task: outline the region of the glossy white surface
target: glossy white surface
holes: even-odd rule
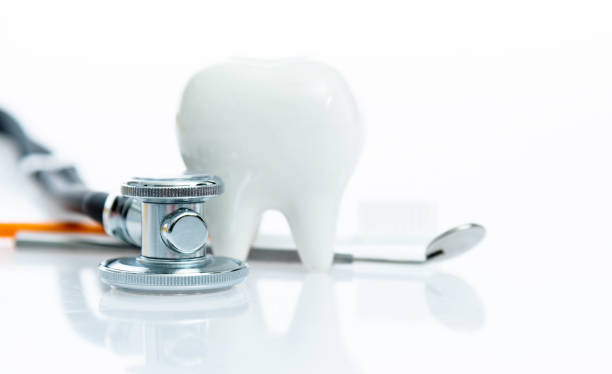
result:
[[[327,270],[331,264],[335,246],[338,215],[345,187],[355,167],[363,142],[363,130],[353,96],[343,76],[330,66],[304,59],[292,59],[269,61],[240,59],[206,68],[195,75],[185,88],[177,118],[177,131],[181,154],[189,172],[211,173],[221,177],[225,184],[225,194],[208,202],[206,206],[212,244],[218,254],[244,260],[259,227],[264,211],[275,209],[287,218],[295,244],[304,263],[310,269]]]
[[[3,285],[2,330],[0,368],[18,368],[23,372],[43,371],[54,367],[71,372],[85,368],[89,372],[194,372],[353,372],[357,373],[470,371],[479,372],[559,371],[605,372],[612,368],[607,360],[611,310],[607,291],[612,277],[593,261],[587,270],[561,251],[544,269],[540,265],[544,252],[533,253],[531,259],[517,255],[521,248],[494,251],[501,243],[493,238],[473,252],[442,267],[396,266],[387,265],[335,266],[329,274],[307,273],[299,265],[252,263],[251,276],[239,287],[218,293],[183,295],[150,295],[125,292],[101,286],[94,270],[98,261],[118,253],[48,249],[1,249],[0,281]]]

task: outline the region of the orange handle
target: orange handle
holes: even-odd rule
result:
[[[72,222],[49,222],[47,223],[0,223],[0,237],[15,237],[18,232],[23,231],[55,232],[70,233],[97,234],[105,234],[104,228],[100,225],[96,224],[92,224]]]

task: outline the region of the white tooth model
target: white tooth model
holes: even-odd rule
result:
[[[354,169],[362,146],[363,132],[355,102],[347,83],[337,71],[326,65],[305,60],[294,60],[271,62],[240,60],[207,68],[192,78],[185,89],[177,118],[178,136],[182,156],[189,172],[208,172],[220,176],[225,183],[225,194],[207,203],[207,217],[214,254],[245,259],[258,228],[263,211],[273,209],[283,212],[288,222],[301,259],[306,266],[313,270],[327,270],[332,264],[335,242],[337,216],[344,189]]]

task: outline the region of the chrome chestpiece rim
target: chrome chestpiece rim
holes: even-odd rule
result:
[[[135,178],[123,184],[121,190],[123,195],[112,199],[132,199],[132,204],[122,204],[138,211],[141,217],[139,238],[133,241],[141,244],[141,256],[112,259],[99,264],[99,272],[102,281],[113,286],[130,289],[140,290],[182,292],[218,289],[230,287],[242,281],[248,274],[247,264],[235,259],[207,255],[208,230],[205,220],[205,201],[223,193],[223,182],[217,177],[206,175],[191,175],[177,178]],[[120,225],[116,217],[129,216],[123,211],[121,215],[116,215],[112,227]]]
[[[144,201],[159,202],[196,201],[204,201],[208,199],[223,194],[223,183],[219,177],[208,175],[191,175],[177,178],[135,178],[122,184],[121,189],[121,193],[126,196],[140,199]]]
[[[106,260],[100,264],[99,269],[101,280],[105,283],[116,287],[141,291],[174,292],[183,292],[226,289],[240,283],[248,274],[248,267],[242,262],[233,258],[211,256],[205,261],[182,261],[178,263],[174,261],[167,263],[152,262],[142,257],[128,257]]]

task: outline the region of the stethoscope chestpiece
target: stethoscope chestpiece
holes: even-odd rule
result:
[[[176,178],[135,178],[123,184],[121,190],[123,196],[134,200],[141,210],[141,255],[136,257],[127,257],[112,259],[102,262],[98,268],[101,280],[108,285],[126,289],[160,292],[181,292],[214,290],[228,288],[244,280],[248,273],[248,265],[240,260],[226,257],[213,256],[206,253],[206,245],[208,241],[208,231],[205,219],[205,202],[223,193],[223,183],[218,177],[206,175],[190,175]]]

